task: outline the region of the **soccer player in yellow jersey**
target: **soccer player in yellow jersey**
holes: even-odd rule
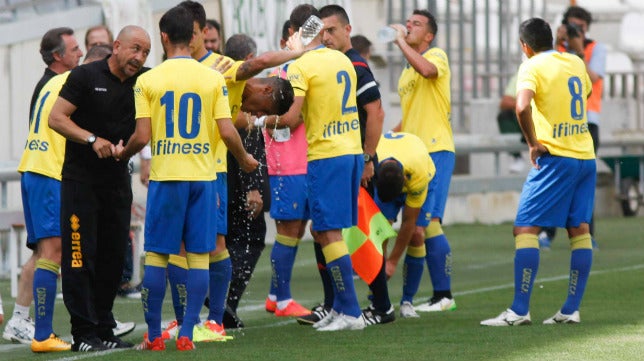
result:
[[[406,250],[403,295],[400,304],[400,314],[402,318],[419,317],[414,310],[412,301],[420,283],[426,254],[425,245],[425,230],[430,222],[433,199],[428,193],[429,185],[436,172],[436,168],[422,140],[413,134],[402,133],[388,133],[381,137],[377,149],[377,155],[379,162],[376,180],[376,190],[374,200],[388,220],[393,223],[402,207],[401,225],[393,247],[389,255],[387,265],[393,268],[387,273],[392,274],[402,254]]]
[[[147,349],[160,350],[165,348],[161,332],[161,309],[166,287],[166,270],[169,254],[178,254],[182,241],[185,246],[188,271],[186,286],[186,307],[183,325],[178,333],[177,350],[193,350],[193,327],[199,323],[199,314],[209,286],[208,255],[215,247],[216,227],[216,203],[214,147],[220,135],[244,171],[252,171],[259,163],[245,151],[238,134],[231,121],[225,82],[222,75],[200,64],[189,56],[193,25],[192,15],[185,7],[177,6],[165,13],[159,23],[162,41],[168,60],[139,78],[134,88],[136,105],[136,130],[124,148],[120,143],[116,150],[116,158],[128,159],[151,140],[152,153],[146,222],[146,258],[142,297],[146,321],[149,329],[145,345]]]
[[[510,307],[495,318],[482,321],[480,325],[493,326],[513,326],[530,324],[529,302],[539,263],[539,252],[538,233],[542,227],[567,227],[571,248],[570,275],[567,298],[562,307],[555,315],[545,320],[543,324],[580,323],[579,307],[586,287],[592,263],[592,244],[588,226],[592,215],[596,177],[595,155],[587,121],[587,99],[593,88],[583,60],[574,55],[553,50],[553,39],[550,25],[541,18],[533,18],[523,22],[520,27],[520,39],[523,53],[529,58],[520,66],[517,83],[517,100],[516,111],[522,131],[528,144],[530,157],[533,167],[528,174],[520,199],[513,232],[515,238],[514,279],[514,300]]]
[[[442,49],[431,46],[437,31],[436,18],[426,10],[414,10],[404,26],[400,24],[391,25],[397,32],[395,43],[400,49],[408,63],[399,78],[398,91],[401,100],[402,116],[401,123],[395,127],[394,131],[408,132],[417,136],[424,142],[437,169],[436,176],[432,179],[429,190],[429,196],[434,198],[431,212],[432,218],[425,235],[426,259],[433,288],[433,295],[427,302],[417,306],[415,310],[424,312],[455,310],[456,304],[451,293],[451,271],[452,257],[449,243],[441,227],[455,160],[454,145],[450,119],[450,71],[447,56]],[[423,272],[413,267],[407,269],[406,275],[414,277],[412,272]],[[393,265],[390,261],[388,270],[393,272]]]
[[[61,255],[60,214],[60,181],[65,149],[65,138],[51,129],[48,124],[47,120],[59,92],[69,75],[69,70],[50,79],[41,90],[36,101],[33,116],[30,122],[29,133],[18,169],[21,174],[21,187],[25,220],[28,237],[28,247],[34,249],[35,269],[32,288],[38,311],[35,315],[35,332],[31,345],[32,352],[53,352],[71,350],[71,345],[56,336],[53,332],[52,324],[56,293],[56,284],[60,269]],[[92,51],[88,52],[85,63],[103,59],[111,53],[110,47],[97,47]]]
[[[353,282],[351,261],[346,244],[342,237],[341,229],[355,225],[357,221],[357,199],[364,163],[356,98],[356,73],[350,60],[341,52],[323,47],[319,33],[307,47],[309,51],[289,65],[288,77],[294,89],[295,97],[294,104],[286,114],[278,118],[273,116],[262,119],[254,124],[272,127],[280,124],[288,126],[292,129],[303,119],[305,125],[308,153],[307,185],[313,236],[316,243],[320,244],[324,258],[320,267],[326,267],[332,280],[334,295],[333,309],[327,316],[313,325],[319,331],[353,330],[363,329],[366,325],[359,306]],[[311,15],[319,16],[318,10],[310,4],[296,6],[289,17],[292,28],[296,33]]]
[[[210,256],[210,270],[211,274],[209,300],[210,313],[204,325],[218,332],[223,332],[222,326],[226,295],[231,278],[231,263],[225,240],[228,226],[227,217],[227,165],[226,158],[227,150],[225,144],[220,141],[217,145],[215,150],[218,194],[217,200],[218,206],[217,213],[218,233],[216,242],[217,246]],[[232,66],[224,73],[228,90],[228,98],[232,119],[236,121],[239,111],[245,81],[268,67],[276,66],[301,55],[301,51],[272,51],[244,61],[235,61],[226,57],[227,61],[232,62]],[[205,10],[202,4],[194,1],[186,0],[179,4],[187,9],[192,13],[194,21],[193,28],[193,39],[190,44],[191,56],[208,67],[212,67],[220,60],[221,56],[206,49],[204,41],[207,31]],[[174,312],[179,322],[181,315],[180,294],[177,290],[185,281],[185,262],[178,257],[172,256],[170,262],[169,277],[173,292],[173,298],[177,301],[174,306],[179,308]],[[240,324],[233,324],[229,326],[244,326]]]

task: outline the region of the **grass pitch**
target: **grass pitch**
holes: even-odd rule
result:
[[[161,353],[130,350],[91,354],[65,352],[56,354],[33,354],[27,346],[0,341],[0,360],[70,360],[89,359],[122,361],[170,359],[175,360],[269,360],[450,360],[634,360],[644,358],[644,252],[643,245],[644,223],[642,218],[610,218],[597,220],[597,240],[601,249],[594,254],[593,269],[581,309],[582,324],[542,326],[541,321],[555,313],[565,300],[570,253],[565,232],[560,230],[550,251],[541,252],[541,262],[531,302],[532,325],[523,327],[487,328],[478,325],[481,320],[495,316],[511,304],[513,293],[512,279],[514,247],[510,224],[496,225],[458,225],[443,227],[452,247],[454,262],[452,284],[458,307],[454,312],[424,314],[418,319],[398,319],[392,324],[369,327],[362,331],[348,331],[324,333],[297,324],[294,320],[277,318],[263,310],[263,303],[268,289],[270,274],[269,259],[270,247],[266,248],[240,305],[239,314],[247,326],[243,331],[229,332],[236,339],[222,343],[197,343],[197,351],[180,353],[175,350],[173,342],[167,342],[168,350]],[[313,306],[323,298],[316,269],[311,242],[303,242],[299,249],[292,281],[293,297],[305,305]],[[137,321],[137,329],[124,339],[139,343],[145,328],[140,301],[118,298],[115,305],[115,314],[120,321]],[[69,320],[62,301],[57,301],[54,330],[69,340]],[[397,305],[401,294],[401,267],[389,283],[391,301]],[[14,300],[8,297],[8,281],[0,282],[6,319],[10,318]],[[429,278],[425,272],[416,303],[424,302],[432,293]],[[362,305],[366,305],[367,288],[361,280],[355,282]],[[173,319],[168,293],[164,305],[164,320]]]

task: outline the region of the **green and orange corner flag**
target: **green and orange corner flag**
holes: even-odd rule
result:
[[[368,284],[372,282],[380,271],[383,261],[383,254],[382,245],[387,239],[396,235],[396,233],[388,221],[382,213],[364,187],[360,187],[360,191],[358,199],[358,221],[357,226],[343,229],[342,234],[347,245],[355,272]]]

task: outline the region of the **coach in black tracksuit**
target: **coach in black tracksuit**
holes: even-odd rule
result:
[[[106,60],[79,66],[71,72],[56,101],[49,120],[49,126],[67,138],[61,185],[62,286],[65,306],[70,313],[73,339],[72,351],[98,351],[110,348],[125,348],[133,346],[114,336],[111,330],[116,326],[112,309],[122,272],[126,242],[129,232],[132,196],[127,162],[118,162],[111,156],[115,145],[121,140],[127,141],[135,129],[133,87],[149,52],[150,42],[148,34],[141,27],[129,26],[123,29],[114,43],[113,55]]]

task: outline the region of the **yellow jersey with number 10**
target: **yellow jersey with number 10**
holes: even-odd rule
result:
[[[216,179],[214,150],[219,137],[216,120],[230,118],[230,113],[225,82],[223,76],[214,70],[205,67],[191,58],[183,57],[175,57],[167,60],[139,77],[134,88],[136,111],[136,118],[151,118],[152,135],[151,142],[152,157],[151,162],[150,180],[161,181],[207,181]]]

